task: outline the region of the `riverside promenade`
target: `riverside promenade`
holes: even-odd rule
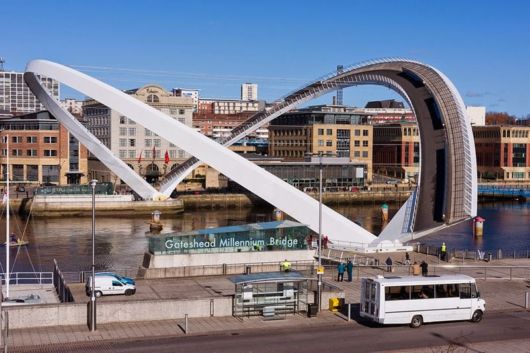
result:
[[[86,325],[56,326],[42,328],[20,329],[10,329],[7,341],[10,352],[38,352],[45,348],[47,352],[65,352],[69,350],[60,350],[73,344],[92,344],[96,341],[102,344],[124,340],[152,339],[156,337],[176,337],[214,335],[219,334],[238,334],[254,330],[278,330],[328,327],[359,329],[366,329],[365,323],[354,314],[352,321],[348,321],[344,314],[323,311],[316,317],[308,318],[303,315],[289,315],[283,320],[265,321],[260,317],[240,319],[231,316],[217,317],[190,318],[188,322],[188,333],[185,332],[185,323],[183,319],[102,324],[98,325],[98,330],[93,333],[89,332]],[[487,301],[487,309],[484,320],[488,320],[488,315],[495,313],[517,313],[530,314],[525,307],[525,292],[530,290],[530,277],[509,280],[508,272],[495,272],[495,276],[483,279],[483,267],[489,267],[492,273],[495,266],[501,266],[500,261],[488,263],[476,263],[471,262],[465,264],[469,266],[475,265],[480,267],[471,267],[467,273],[476,276],[481,296]],[[461,347],[450,345],[443,345],[415,350],[394,350],[398,352],[446,352],[450,347],[452,352],[467,352],[471,351],[490,352],[528,352],[530,345],[530,334],[528,338],[496,342],[484,341]],[[353,304],[353,308],[358,308],[360,292],[359,285],[360,281],[355,278],[352,282],[336,282],[334,272],[326,271],[325,280],[341,288],[345,295],[345,302]],[[502,266],[530,266],[530,258],[519,260],[503,260]],[[179,290],[179,280],[171,282],[171,289],[185,291],[186,281],[181,281],[183,286]],[[199,277],[193,281],[219,279],[223,277]],[[433,267],[438,259],[428,259]],[[113,297],[112,302],[119,305],[118,297]],[[392,254],[397,258],[403,254]],[[436,327],[436,323],[425,327]],[[420,253],[413,256],[426,256]],[[386,258],[387,254],[379,254]],[[384,352],[394,352],[392,349]],[[379,271],[378,267],[372,270]],[[382,330],[391,330],[386,327]]]

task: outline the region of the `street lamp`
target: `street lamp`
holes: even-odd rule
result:
[[[91,285],[92,291],[91,289],[90,308],[90,331],[92,332],[96,331],[96,308],[95,285],[95,189],[98,181],[95,179],[91,180],[90,184],[92,188],[92,272]]]
[[[318,286],[317,291],[318,289],[317,297],[318,311],[321,312],[322,288],[322,259],[321,255],[322,247],[322,199],[323,179],[322,156],[321,151],[318,155],[319,157],[319,228],[318,251],[318,267],[317,276]]]

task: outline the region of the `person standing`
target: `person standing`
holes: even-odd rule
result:
[[[337,266],[337,270],[338,274],[337,277],[337,281],[338,281],[342,282],[343,280],[345,269],[345,264],[341,262],[339,262],[339,264]]]
[[[421,268],[422,276],[427,276],[428,274],[428,264],[424,261],[422,261],[420,265]]]
[[[409,265],[411,264],[410,260],[410,256],[408,252],[406,252],[405,255],[405,265]]]
[[[447,251],[445,242],[442,242],[441,251],[441,259],[442,261],[446,261],[446,255],[447,255],[446,251],[446,249]]]
[[[352,262],[349,258],[346,267],[348,278],[348,282],[352,282],[353,262],[352,264]]]
[[[281,264],[281,270],[284,272],[290,272],[291,270],[291,264],[286,258]]]
[[[414,262],[412,266],[412,271],[414,276],[419,276],[420,274],[420,265],[416,262]]]
[[[387,266],[387,272],[392,272],[392,268],[393,262],[390,256],[386,259],[386,261],[385,262]]]

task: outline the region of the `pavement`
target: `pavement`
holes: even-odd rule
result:
[[[173,320],[120,323],[99,325],[96,332],[91,333],[86,326],[58,326],[54,327],[10,330],[7,342],[9,347],[15,347],[14,352],[32,348],[38,349],[49,346],[98,341],[139,339],[144,338],[185,336],[183,319]],[[530,290],[528,270],[521,275],[527,279],[509,280],[509,272],[505,269],[493,267],[501,265],[530,266],[530,259],[517,260],[509,259],[502,262],[481,263],[466,262],[476,267],[466,268],[466,273],[476,277],[481,296],[486,300],[487,312],[496,311],[524,311],[525,292]],[[345,320],[343,315],[323,310],[317,317],[309,318],[302,315],[289,315],[280,320],[265,320],[261,317],[240,319],[232,317],[189,318],[188,335],[206,335],[223,332],[238,332],[249,329],[280,329],[286,327],[304,327],[326,325],[352,325]],[[161,279],[153,280],[145,280],[135,296],[136,301],[140,298],[185,298],[190,299],[198,297],[232,295],[234,291],[233,283],[224,277],[181,278],[170,281]],[[463,347],[457,345],[441,346],[426,351],[432,352],[521,352],[530,353],[530,339],[518,340],[474,343]],[[359,281],[355,275],[352,282],[337,282],[332,267],[323,275],[325,280],[343,289],[346,303],[359,303],[360,291]],[[384,274],[384,268],[366,268],[359,276],[380,274]],[[460,273],[463,269],[454,264],[446,268],[436,268],[438,272]],[[407,273],[409,267],[400,265],[399,254],[393,254],[396,258],[395,273]],[[74,297],[86,302],[83,283],[75,288]],[[114,296],[101,299],[118,302],[128,297]],[[406,352],[426,352],[422,350],[406,350]],[[404,353],[404,351],[384,351]],[[382,255],[385,259],[388,254]]]

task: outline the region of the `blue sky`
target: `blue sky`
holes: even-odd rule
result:
[[[370,59],[386,57],[405,57],[421,61],[436,67],[451,79],[462,95],[467,105],[485,105],[489,111],[504,111],[517,116],[530,115],[530,15],[530,1],[452,1],[294,1],[173,1],[95,0],[87,1],[22,0],[2,2],[4,35],[0,43],[0,56],[5,57],[7,70],[22,71],[29,60],[42,58],[69,65],[119,88],[126,89],[156,82],[167,88],[178,87],[199,88],[203,97],[238,98],[240,82],[257,82],[261,99],[274,100],[309,81],[334,70],[337,64],[349,65]],[[378,87],[356,87],[345,90],[345,104],[363,106],[367,100],[397,97],[392,91]],[[63,88],[62,96],[76,96],[75,92]],[[329,95],[319,101],[331,101]]]

